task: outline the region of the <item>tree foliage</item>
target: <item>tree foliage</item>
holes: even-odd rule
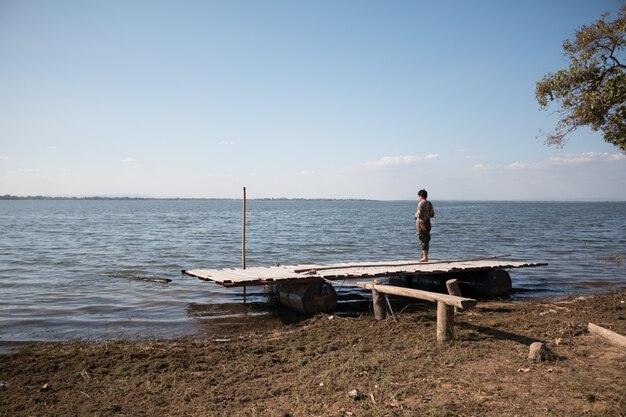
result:
[[[577,31],[573,40],[566,40],[563,44],[564,55],[570,60],[569,68],[545,75],[542,80],[536,83],[536,97],[541,109],[547,109],[550,102],[556,101],[560,107],[558,111],[561,118],[556,127],[554,132],[547,135],[546,142],[552,144],[563,145],[567,135],[580,126],[587,126],[596,131],[602,131],[605,140],[626,152],[626,56],[626,5],[621,8],[615,21],[608,21],[608,14],[604,14],[590,26],[583,26]]]

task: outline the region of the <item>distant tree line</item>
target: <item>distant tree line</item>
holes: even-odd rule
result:
[[[104,197],[100,196],[78,197],[45,196],[40,195],[32,196],[17,196],[6,194],[1,196],[0,195],[0,200],[199,200],[222,201],[231,201],[242,200],[239,198],[167,198],[145,197]],[[373,201],[368,199],[351,199],[315,198],[288,198],[283,197],[279,198],[261,198],[251,199],[249,200],[262,201]]]
[[[50,196],[44,196],[40,195],[32,196],[31,195],[25,196],[17,196],[6,194],[1,196],[0,195],[0,200],[146,200],[151,198],[131,197],[102,197],[98,196],[84,197],[72,197]]]

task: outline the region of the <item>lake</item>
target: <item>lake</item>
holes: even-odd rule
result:
[[[180,274],[181,269],[236,267],[241,265],[241,200],[0,200],[0,341],[51,340],[204,336],[214,331],[210,324],[275,316],[272,309],[261,304],[268,299],[262,288],[248,288],[248,306],[242,306],[241,289],[227,289]],[[514,298],[583,293],[602,287],[626,285],[626,202],[497,202],[433,201],[435,209],[430,256],[431,260],[473,258],[509,254],[511,260],[549,262],[548,267],[511,270]],[[415,201],[327,201],[299,200],[281,201],[249,200],[247,211],[247,266],[269,266],[276,262],[286,264],[417,259],[419,255],[414,224]],[[171,278],[172,282],[164,284],[125,279],[135,277]]]

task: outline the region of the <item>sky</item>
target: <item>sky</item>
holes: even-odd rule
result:
[[[551,132],[557,123],[556,107],[541,112],[534,95],[535,81],[568,65],[562,51],[562,42],[607,11],[614,19],[623,1],[387,1],[348,0],[288,1],[132,1],[0,0],[0,195],[188,197],[201,198],[238,198],[246,185],[249,198],[330,198],[415,199],[418,189],[426,188],[432,200],[626,200],[626,155],[602,140],[601,134],[584,128],[574,132],[564,147],[546,146],[541,132]]]

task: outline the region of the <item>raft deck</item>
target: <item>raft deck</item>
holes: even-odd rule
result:
[[[342,263],[319,265],[314,264],[306,265],[262,267],[222,269],[206,269],[182,270],[184,274],[207,281],[212,281],[225,287],[256,286],[275,284],[289,284],[325,280],[338,281],[343,280],[369,278],[382,278],[394,276],[426,274],[445,274],[463,272],[545,266],[547,263],[505,261],[491,258],[484,259],[437,261],[423,263],[416,260],[406,260],[379,262]]]

